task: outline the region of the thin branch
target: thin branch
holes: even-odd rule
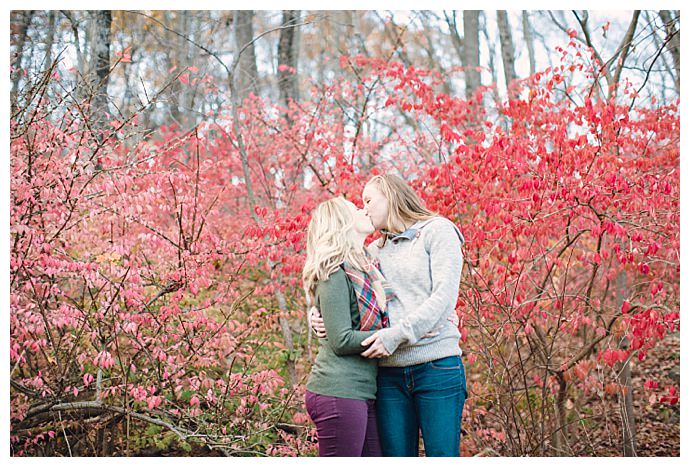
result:
[[[625,61],[631,46],[641,10],[635,10],[631,22],[619,48],[620,53],[619,64],[616,69],[613,79],[613,81],[610,85],[608,96],[610,100],[615,91],[615,87],[618,85]]]

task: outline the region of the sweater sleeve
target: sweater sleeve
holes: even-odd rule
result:
[[[418,309],[412,311],[394,326],[378,331],[384,346],[391,354],[403,343],[414,344],[418,341],[438,323],[449,306],[455,307],[457,300],[463,263],[463,258],[461,249],[464,239],[455,225],[447,219],[442,222],[436,221],[434,226],[428,229],[424,238],[429,257],[432,286],[431,294]]]
[[[316,291],[320,308],[327,334],[326,342],[336,355],[344,355],[359,354],[366,349],[360,345],[362,341],[376,332],[374,331],[359,331],[353,329],[350,307],[350,292],[345,273],[341,268],[326,280],[318,283]]]

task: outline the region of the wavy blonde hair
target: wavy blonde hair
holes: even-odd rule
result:
[[[374,184],[382,193],[388,201],[388,215],[385,229],[381,229],[383,234],[379,243],[379,247],[384,246],[388,236],[387,234],[400,233],[405,230],[405,224],[422,220],[427,220],[438,216],[438,214],[431,211],[426,208],[423,202],[413,189],[403,180],[398,176],[391,174],[375,175],[367,182],[366,186]]]
[[[321,203],[314,210],[307,231],[307,255],[302,274],[304,288],[310,304],[315,303],[315,293],[317,283],[328,279],[340,266],[344,262],[361,271],[367,271],[368,264],[362,245],[358,244],[354,232],[355,220],[344,198],[336,197]]]

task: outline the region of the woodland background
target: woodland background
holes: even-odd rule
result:
[[[679,11],[110,11],[11,11],[10,38],[10,451],[12,456],[142,455],[315,456],[315,431],[303,408],[304,385],[318,345],[308,331],[300,274],[304,256],[304,232],[313,206],[338,193],[358,203],[361,186],[372,174],[392,171],[408,179],[430,208],[458,223],[467,240],[458,311],[469,390],[463,421],[462,454],[468,456],[678,456],[680,445],[680,15]]]

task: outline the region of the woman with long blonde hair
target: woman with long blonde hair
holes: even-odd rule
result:
[[[463,259],[461,248],[465,239],[453,222],[428,210],[414,191],[396,175],[377,175],[365,185],[362,194],[364,208],[374,227],[382,233],[381,239],[369,246],[370,253],[380,261],[381,269],[396,296],[388,308],[391,326],[365,339],[361,345],[369,347],[361,353],[368,358],[379,359],[377,403],[378,419],[382,448],[384,456],[417,456],[421,429],[426,456],[459,456],[462,411],[467,394],[466,381],[459,343],[460,336],[455,308],[457,302]],[[317,313],[311,315],[312,326],[319,336],[330,335],[323,327]]]
[[[308,381],[305,402],[307,410],[317,429],[320,456],[381,456],[375,409],[377,361],[360,356],[363,341],[388,325],[387,302],[392,295],[375,262],[365,251],[364,242],[367,236],[374,232],[374,227],[364,211],[342,197],[323,202],[314,209],[307,233],[307,254],[302,277],[308,300],[320,308],[328,337],[320,340],[319,350]]]

